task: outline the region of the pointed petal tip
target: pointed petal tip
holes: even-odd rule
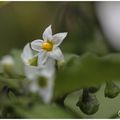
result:
[[[53,38],[52,37],[52,29],[50,24],[44,31],[43,34],[43,39],[45,40]]]
[[[52,27],[52,24],[51,24],[47,27]]]
[[[68,34],[68,32],[63,32],[64,35],[65,33],[65,38]]]
[[[47,29],[51,29],[52,28],[52,24],[51,24],[47,27],[45,28]]]
[[[60,61],[64,60],[64,57],[60,48],[58,46],[54,51],[50,53],[50,57],[58,61]]]

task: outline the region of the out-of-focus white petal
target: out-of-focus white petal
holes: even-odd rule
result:
[[[39,52],[41,49],[41,45],[42,47],[43,40],[37,39],[39,40],[33,40],[35,41],[31,42],[31,48],[34,50]]]
[[[39,90],[39,86],[38,86],[36,81],[35,80],[31,82],[29,86],[29,90],[32,92],[37,92]]]
[[[48,58],[45,64],[44,63],[44,68],[40,69],[42,70],[33,69],[33,66],[32,69],[29,65],[29,67],[27,67],[26,71],[27,73],[25,74],[28,74],[29,79],[33,80],[32,81],[29,87],[32,92],[38,92],[38,93],[41,97],[45,103],[50,103],[51,100],[53,96],[54,83],[55,73],[55,60],[51,58]],[[40,77],[45,77],[47,81],[47,85],[44,87],[39,86],[37,81],[39,78]]]
[[[6,64],[10,65],[14,65],[15,62],[12,56],[8,55],[7,55],[3,57],[2,58],[0,62],[2,65]]]
[[[51,25],[49,25],[45,30],[43,33],[43,37],[44,41],[51,40],[52,38],[52,32]]]
[[[1,73],[5,71],[9,72],[10,74],[12,70],[13,71],[15,63],[14,58],[10,55],[5,55],[7,56],[3,56],[0,62],[0,73]]]
[[[53,39],[52,40],[55,45],[55,46],[59,46],[67,35],[67,32],[63,32],[65,33],[58,33],[54,35],[53,34]]]
[[[25,73],[25,74],[29,80],[35,80],[39,74],[40,70],[36,67],[28,65],[25,65],[24,69]]]
[[[27,63],[28,59],[32,58],[33,54],[32,55],[32,51],[30,47],[30,44],[28,42],[27,46],[26,44],[21,55],[21,57],[24,63]]]
[[[60,49],[61,48],[56,47],[53,51],[49,53],[50,57],[59,61],[64,61],[64,57]]]
[[[38,93],[46,104],[50,103],[51,100],[53,96],[54,83],[54,79],[49,78],[45,78],[47,79],[47,86],[45,87],[44,88],[39,86],[37,82],[37,79],[36,79],[32,81],[31,82],[29,86],[30,91],[33,92],[38,92]],[[43,76],[45,77],[44,74]]]
[[[42,67],[31,66],[29,65],[25,65],[24,68],[25,74],[29,80],[35,80],[39,75],[42,69]]]
[[[47,52],[45,51],[41,51],[38,55],[38,64],[39,66],[43,65],[46,61],[48,57]]]
[[[47,60],[45,66],[44,64],[44,69],[41,70],[41,75],[44,76],[49,79],[54,79],[55,75],[55,60],[49,57]]]
[[[39,91],[38,92],[39,94],[42,98],[45,103],[50,103],[51,100],[53,96],[54,83],[55,75],[55,60],[51,58],[48,57],[48,58],[45,64],[44,63],[44,67],[41,71],[39,75],[45,77],[47,80],[47,86],[45,88],[39,87]]]
[[[40,96],[42,96],[44,102],[46,103],[50,103],[51,100],[53,96],[54,83],[54,79],[48,79],[48,84],[46,88],[39,88],[38,94],[39,92]]]

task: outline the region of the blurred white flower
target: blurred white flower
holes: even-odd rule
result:
[[[25,67],[25,73],[27,78],[31,80],[31,82],[29,88],[32,92],[37,92],[41,97],[45,103],[49,103],[51,101],[53,93],[54,82],[55,72],[55,60],[54,60],[51,58],[49,58],[44,65],[44,66],[39,63],[37,55],[33,55],[32,48],[31,50],[30,45],[29,43],[24,47],[23,51],[22,55],[21,53],[22,60],[25,66],[24,69]]]
[[[25,71],[25,75],[26,75],[28,79],[32,80],[36,79],[36,77],[39,73],[39,71],[41,68],[37,66],[38,62],[37,60],[37,56],[35,54],[34,56],[31,47],[30,49],[30,45],[28,42],[27,46],[26,44],[21,55],[22,60],[25,66],[24,67]]]
[[[14,60],[12,56],[8,55],[4,56],[1,60],[1,64],[3,65],[7,65],[5,64],[10,65],[14,65]]]
[[[67,35],[67,32],[62,33],[58,33],[54,35],[52,35],[52,32],[51,25],[47,27],[43,33],[43,40],[37,39],[39,40],[33,40],[35,41],[31,42],[31,48],[34,50],[39,52],[38,59],[40,64],[44,64],[47,60],[49,58],[53,58],[55,60],[60,61],[64,61],[64,57],[59,47],[58,47],[62,42]]]
[[[34,92],[38,92],[38,93],[42,98],[45,103],[49,103],[51,101],[53,94],[54,85],[55,73],[55,68],[54,64],[55,66],[55,61],[51,59],[48,60],[50,61],[47,60],[45,67],[40,71],[39,76],[37,76],[36,80],[33,81],[30,86],[30,90]]]
[[[0,69],[0,72],[8,72],[12,71],[14,66],[15,62],[12,56],[8,55],[7,55],[3,57],[2,58],[0,62],[0,67],[1,65]]]
[[[120,2],[116,2],[113,1],[109,2],[97,2],[96,5],[96,10],[97,16],[102,28],[104,33],[108,39],[107,39],[108,41],[115,49],[120,51]]]

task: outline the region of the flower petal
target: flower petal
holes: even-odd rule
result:
[[[0,62],[2,62],[0,63],[4,65],[5,64],[14,65],[15,62],[12,56],[8,55],[4,56],[3,56]]]
[[[64,57],[60,49],[61,48],[56,47],[52,52],[49,53],[51,54],[49,54],[51,58],[55,59],[59,61],[63,61],[64,59]]]
[[[55,67],[55,60],[49,57],[46,62],[44,66],[44,69],[41,70],[41,75],[46,76],[48,78],[54,79]]]
[[[34,79],[29,86],[29,88],[31,92],[37,92],[39,90],[39,86],[38,86],[36,81]]]
[[[28,59],[32,58],[33,54],[32,55],[32,51],[30,47],[30,44],[28,42],[27,46],[26,44],[21,55],[21,57],[23,61],[23,62],[27,62],[28,60]]]
[[[38,93],[41,97],[45,103],[50,103],[51,100],[53,95],[54,82],[55,76],[55,60],[51,59],[53,58],[48,58],[45,64],[43,69],[41,69],[41,71],[39,73],[38,80],[40,76],[41,77],[45,77],[47,81],[45,82],[47,82],[45,87],[38,86],[37,79],[32,82],[34,82],[35,81],[37,86],[33,85],[32,87],[33,93],[35,90],[39,92]]]
[[[38,64],[39,66],[43,65],[46,61],[48,57],[47,52],[46,52],[42,50],[38,55]]]
[[[34,50],[39,52],[41,50],[41,46],[43,42],[44,41],[39,39],[37,40],[33,40],[35,41],[31,42],[31,48]]]
[[[53,34],[53,39],[52,40],[55,45],[55,46],[59,46],[67,35],[67,32],[63,32],[65,33],[58,33],[54,35]]]
[[[45,30],[43,33],[43,38],[45,41],[53,39],[52,38],[52,32],[51,25],[49,25]]]
[[[25,73],[26,77],[30,80],[35,80],[36,78],[39,74],[39,69],[38,68],[33,66],[25,65],[24,68]]]
[[[53,96],[53,92],[54,84],[53,80],[48,80],[48,86],[47,87],[43,89],[44,88],[39,88],[39,93],[42,97],[44,102],[46,103],[50,103],[51,100]]]

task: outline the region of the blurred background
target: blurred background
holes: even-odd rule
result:
[[[67,37],[61,46],[61,50],[62,49],[64,53],[72,53],[81,54],[85,52],[93,52],[99,55],[104,55],[109,53],[110,52],[119,52],[120,48],[120,2],[0,2],[0,56],[5,55],[3,54],[8,54],[10,50],[15,49],[15,48],[22,49],[27,42],[31,42],[35,39],[42,39],[42,34],[44,30],[48,25],[52,24],[53,33],[62,32],[68,32],[68,36]]]

